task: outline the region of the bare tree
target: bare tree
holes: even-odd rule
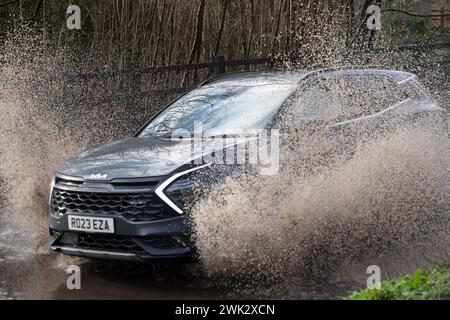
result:
[[[197,19],[195,35],[193,46],[187,62],[189,64],[196,62],[199,62],[202,48],[203,36],[203,24],[205,12],[205,6],[206,0],[200,0],[200,3],[197,15]],[[184,84],[186,80],[187,71],[183,77],[182,84]],[[193,77],[195,82],[197,76],[197,72],[195,69]]]

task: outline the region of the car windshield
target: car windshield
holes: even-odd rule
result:
[[[387,76],[346,76],[342,77],[325,77],[313,80],[300,90],[299,95],[294,106],[293,112],[297,118],[308,119],[329,122],[339,122],[373,114],[400,103],[408,99],[415,101],[423,99],[420,91],[417,87],[414,81],[409,81],[397,83]]]
[[[216,134],[241,133],[247,130],[261,129],[265,128],[281,105],[296,89],[297,85],[293,83],[278,82],[280,83],[248,84],[234,84],[230,83],[218,85],[209,85],[198,88],[188,93],[170,105],[158,115],[145,127],[140,136],[168,136],[180,129],[194,134],[194,126],[201,125],[203,131],[213,132]]]

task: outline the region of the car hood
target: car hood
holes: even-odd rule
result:
[[[97,146],[81,153],[66,161],[56,171],[60,174],[87,179],[107,180],[129,178],[138,178],[160,176],[169,174],[181,166],[201,157],[205,155],[210,154],[224,145],[223,141],[211,141],[203,143],[203,148],[197,147],[193,147],[190,139],[183,142],[167,139],[130,137],[119,140],[109,144]],[[240,142],[236,139],[227,145],[233,145]],[[93,175],[97,176],[95,179]]]

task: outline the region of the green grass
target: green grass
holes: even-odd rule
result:
[[[450,278],[449,269],[442,267],[434,267],[433,269],[427,270],[418,269],[413,275],[406,275],[396,279],[388,279],[381,282],[381,289],[366,289],[355,291],[341,298],[345,300],[419,300],[438,299],[450,295]]]

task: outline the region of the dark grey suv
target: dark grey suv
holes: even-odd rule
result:
[[[56,251],[71,255],[119,260],[162,261],[177,259],[190,260],[195,257],[195,247],[190,238],[189,208],[197,200],[196,185],[193,181],[193,174],[225,166],[217,166],[204,156],[217,151],[218,145],[213,139],[196,150],[188,140],[195,140],[195,124],[201,123],[203,130],[213,131],[216,136],[236,134],[257,129],[268,129],[276,127],[285,112],[293,113],[298,125],[307,127],[316,122],[323,131],[337,135],[349,135],[348,130],[370,134],[371,130],[387,128],[393,123],[405,123],[405,118],[412,123],[430,118],[439,130],[446,130],[447,113],[430,99],[412,73],[366,68],[343,68],[311,71],[285,72],[246,72],[222,75],[212,78],[174,101],[158,113],[132,137],[128,137],[112,143],[95,147],[77,155],[60,166],[53,179],[50,198],[50,233],[54,240],[51,246]],[[191,138],[174,139],[174,133],[178,130],[192,134]],[[333,94],[331,88],[338,88],[338,95]],[[231,148],[220,143],[219,147]],[[239,143],[239,137],[231,145]]]

